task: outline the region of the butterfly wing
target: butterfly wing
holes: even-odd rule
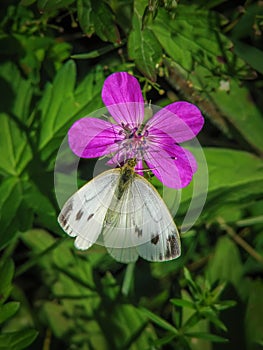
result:
[[[104,227],[102,232],[104,243],[109,253],[117,260],[125,263],[137,260],[138,255],[149,261],[162,261],[174,259],[180,255],[180,238],[176,227],[168,209],[160,196],[153,186],[142,177],[138,175],[134,175],[133,179],[127,187],[120,200],[112,203],[110,215],[107,214]]]
[[[93,179],[71,196],[64,205],[58,217],[58,221],[61,226],[68,235],[76,238],[74,243],[77,249],[87,249],[96,242],[102,230],[105,216],[113,197],[117,184],[120,173],[119,169],[113,169],[115,170],[110,170],[103,173]]]
[[[135,262],[138,258],[139,255],[138,254],[136,247],[120,248],[106,247],[108,252],[116,261],[124,263],[128,263]]]
[[[143,258],[149,261],[166,261],[174,259],[180,256],[181,252],[180,239],[178,231],[173,219],[166,205],[154,187],[147,181],[143,177],[136,175],[133,184],[134,189],[132,189],[140,198],[136,201],[141,204],[141,215],[143,219],[141,234],[136,235],[134,239],[138,254]]]

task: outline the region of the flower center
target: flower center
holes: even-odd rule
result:
[[[124,135],[124,139],[121,142],[122,149],[126,152],[128,158],[135,158],[139,160],[143,159],[143,155],[146,149],[148,149],[147,140],[148,135],[149,137],[149,133],[147,129],[144,129],[144,126],[142,125],[139,127],[132,127],[132,128],[128,125],[122,125],[123,129],[120,133]]]

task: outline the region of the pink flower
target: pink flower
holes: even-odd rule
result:
[[[156,177],[166,186],[179,189],[188,185],[197,169],[197,165],[194,156],[187,150],[178,145],[195,137],[199,132],[204,124],[204,120],[200,111],[195,105],[187,102],[175,102],[163,108],[157,112],[148,120],[144,120],[146,108],[139,84],[136,78],[125,72],[112,73],[105,81],[102,91],[102,99],[116,124],[101,119],[86,117],[75,122],[69,131],[69,146],[77,156],[87,158],[100,157],[106,155],[114,155],[108,163],[119,165],[128,159],[135,158],[137,162],[135,171],[141,174],[145,162]]]

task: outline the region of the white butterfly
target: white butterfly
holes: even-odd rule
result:
[[[152,185],[140,175],[134,172],[135,160],[130,158],[123,167],[104,172],[90,181],[69,198],[62,208],[58,218],[59,223],[66,233],[75,238],[75,244],[76,248],[83,250],[91,247],[95,242],[105,245],[109,253],[118,261],[125,263],[136,261],[139,256],[149,261],[166,261],[179,257],[181,252],[179,233],[169,211],[161,197]]]

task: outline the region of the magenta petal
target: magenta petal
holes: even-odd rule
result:
[[[102,99],[107,108],[112,116],[118,124],[137,126],[141,124],[143,120],[144,116],[144,100],[141,91],[139,83],[137,79],[131,75],[125,72],[118,72],[112,74],[105,80],[102,91]]]
[[[165,133],[166,133],[175,140],[176,143],[184,142],[193,138],[197,135],[202,128],[204,123],[204,119],[199,109],[194,105],[190,103],[186,102],[175,102],[165,107],[156,113],[147,123],[149,132],[151,129],[160,130]]]
[[[85,158],[92,158],[99,157],[112,152],[116,151],[118,148],[117,141],[122,139],[119,133],[120,129],[119,125],[114,125],[106,121],[100,119],[92,118],[82,118],[74,123],[69,130],[68,135],[69,145],[71,149],[77,156]]]
[[[175,146],[173,149],[173,156],[171,156],[170,152],[160,148],[155,150],[152,148],[145,156],[145,160],[148,166],[156,177],[166,186],[172,188],[179,189],[187,186],[191,181],[194,173],[197,169],[197,165],[195,159],[191,153],[187,150],[179,146]]]

